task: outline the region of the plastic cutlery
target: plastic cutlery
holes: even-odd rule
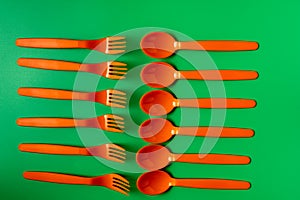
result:
[[[249,99],[227,98],[209,98],[187,99],[177,99],[170,93],[166,91],[160,90],[155,90],[147,93],[143,95],[140,101],[140,106],[144,112],[151,115],[156,116],[164,115],[170,113],[174,108],[179,107],[207,108],[252,108],[256,106],[256,101]]]
[[[127,67],[126,69],[127,64],[121,62],[111,61],[99,63],[90,64],[82,63],[72,62],[57,60],[42,59],[36,58],[19,58],[17,62],[19,66],[22,66],[32,68],[44,69],[48,70],[71,71],[76,71],[87,72],[100,75],[101,76],[111,79],[124,79],[127,71]]]
[[[221,127],[177,127],[172,124],[172,122],[162,118],[152,118],[145,121],[140,125],[139,132],[141,138],[147,142],[154,143],[163,143],[169,140],[176,135],[189,136],[210,137],[233,138],[246,138],[254,136],[254,131],[251,129],[243,128]]]
[[[101,157],[112,161],[124,163],[124,162],[126,158],[126,153],[125,149],[117,145],[113,144],[105,144],[97,146],[87,147],[88,148],[83,147],[69,146],[65,145],[51,144],[20,144],[19,146],[19,150],[24,152],[28,152],[46,154],[72,155],[93,156]]]
[[[252,80],[257,78],[259,74],[255,71],[245,70],[215,70],[183,71],[179,71],[175,70],[173,66],[167,63],[163,62],[155,62],[149,64],[145,66],[141,72],[141,78],[145,84],[149,85],[150,87],[159,88],[167,87],[174,83],[177,80],[181,79],[204,80]]]
[[[235,155],[225,154],[175,154],[169,151],[166,147],[159,145],[150,145],[142,148],[137,152],[136,157],[137,162],[141,167],[150,171],[161,169],[167,166],[172,162],[185,162],[189,163],[208,164],[221,164],[240,165],[249,164],[251,160],[248,156]]]
[[[26,179],[45,182],[48,182],[64,184],[75,184],[84,185],[97,186],[101,186],[114,190],[123,194],[128,195],[129,190],[130,188],[129,181],[123,177],[117,174],[108,174],[100,176],[92,177],[88,177],[72,175],[64,174],[60,173],[48,172],[27,171],[23,173],[24,178]]]
[[[198,188],[204,189],[223,190],[248,190],[251,186],[250,182],[239,180],[220,179],[212,178],[190,178],[186,179],[179,178],[181,179],[171,177],[167,172],[161,171],[153,171],[142,174],[138,179],[137,182],[137,188],[143,193],[149,195],[156,195],[161,194],[167,191],[171,187],[175,186],[179,187]]]
[[[121,108],[125,108],[126,102],[126,93],[125,93],[121,91],[112,89],[99,91],[97,92],[82,92],[67,90],[54,89],[42,88],[19,88],[18,90],[18,94],[24,96],[36,97],[41,98],[57,99],[66,100],[83,100],[97,102],[108,106]]]
[[[65,118],[19,118],[16,123],[20,126],[38,127],[51,128],[59,128],[78,127],[82,127],[97,128],[113,132],[119,132],[119,133],[123,132],[124,126],[124,120],[122,117],[115,115],[109,114],[108,114],[94,118],[81,119]]]
[[[259,46],[257,42],[251,41],[240,41],[220,40],[198,41],[180,42],[175,40],[175,38],[169,34],[164,32],[153,32],[148,34],[142,39],[140,44],[141,48],[145,54],[151,57],[156,58],[165,58],[170,56],[175,53],[175,51],[184,49],[187,50],[193,50],[214,51],[240,51],[253,50],[257,50]]]
[[[119,36],[111,36],[113,37],[108,37],[95,40],[77,40],[71,39],[49,38],[20,38],[16,40],[16,45],[21,47],[40,48],[51,48],[60,49],[79,48],[95,50],[106,54],[118,54],[123,53],[125,52],[126,44],[125,37]]]

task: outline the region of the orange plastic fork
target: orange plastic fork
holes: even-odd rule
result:
[[[59,128],[78,127],[82,127],[97,128],[112,132],[117,132],[122,133],[124,128],[124,120],[122,117],[115,115],[109,114],[108,114],[94,118],[81,119],[65,118],[19,118],[16,123],[20,126],[38,127]]]
[[[106,187],[112,190],[114,190],[123,194],[128,195],[129,190],[130,188],[129,181],[123,177],[117,174],[107,174],[102,176],[92,177],[86,177],[59,173],[49,172],[43,172],[27,171],[23,173],[24,178],[26,179],[39,181],[56,183],[65,184],[77,184],[84,185],[97,186],[101,186]]]
[[[51,89],[43,88],[19,88],[18,90],[18,94],[23,96],[27,96],[41,98],[57,99],[66,100],[81,100],[92,101],[100,103],[108,106],[121,108],[125,108],[126,102],[126,93],[122,92],[122,91],[110,89],[108,90],[104,90],[96,92],[80,92],[68,90]]]
[[[101,157],[112,161],[124,163],[124,162],[126,158],[126,153],[125,149],[117,145],[113,144],[105,144],[97,146],[87,147],[88,148],[82,147],[68,146],[64,145],[50,144],[20,144],[19,146],[19,150],[24,152],[28,152],[46,154],[72,155],[94,156]]]
[[[125,78],[126,72],[127,71],[126,64],[121,62],[111,61],[99,63],[91,64],[86,64],[82,63],[72,62],[57,60],[42,59],[36,58],[19,58],[17,62],[19,66],[42,69],[50,70],[69,71],[78,71],[87,72],[100,75],[101,76],[111,79],[121,79]]]
[[[77,40],[69,39],[47,38],[20,38],[16,40],[16,45],[21,47],[40,48],[53,48],[58,49],[79,48],[95,50],[106,54],[118,54],[123,53],[125,52],[126,44],[125,37],[119,36],[111,36],[113,37],[108,37],[95,40]]]

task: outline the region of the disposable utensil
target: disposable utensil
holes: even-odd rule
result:
[[[174,108],[179,107],[208,108],[252,108],[256,106],[256,101],[249,99],[227,98],[209,98],[187,99],[179,99],[175,98],[172,94],[166,91],[160,90],[155,90],[147,93],[143,95],[140,101],[140,106],[142,110],[146,113],[154,116],[158,116],[167,114],[171,112]]]
[[[108,114],[94,118],[81,119],[65,118],[19,118],[16,123],[20,126],[38,127],[51,128],[59,128],[78,127],[99,128],[108,131],[115,132],[119,132],[119,133],[123,132],[124,124],[124,120],[122,117],[115,115],[109,114]]]
[[[257,42],[251,41],[245,41],[223,40],[218,40],[198,41],[194,41],[182,42],[176,41],[174,37],[167,33],[163,32],[152,32],[143,37],[140,44],[141,48],[145,54],[151,57],[156,58],[165,58],[170,56],[178,50],[184,50],[182,49],[188,50],[223,51],[238,51],[257,50],[259,46]]]
[[[83,100],[97,102],[108,106],[121,108],[125,108],[126,102],[126,93],[125,93],[121,91],[112,89],[99,91],[97,92],[82,92],[67,90],[54,89],[42,88],[19,88],[18,90],[18,94],[23,96],[27,96],[41,98],[57,99],[66,100]]]
[[[107,54],[119,54],[125,52],[126,44],[125,37],[121,36],[111,36],[113,37],[108,37],[95,40],[77,40],[71,39],[49,38],[20,38],[16,40],[16,45],[21,47],[40,48],[44,48],[67,49],[72,48],[89,49],[94,50]]]
[[[163,143],[171,139],[174,135],[190,136],[209,137],[232,138],[246,138],[254,136],[254,132],[252,129],[244,128],[222,127],[215,127],[217,126],[209,127],[179,127],[175,126],[168,120],[161,118],[152,118],[145,121],[140,125],[139,132],[141,138],[146,141],[152,143]]]
[[[248,156],[235,155],[225,154],[176,154],[169,151],[166,147],[159,145],[150,145],[142,148],[137,152],[136,157],[137,162],[141,167],[150,171],[161,169],[167,166],[172,162],[185,162],[189,163],[208,164],[223,164],[238,165],[242,165],[249,164],[251,160]]]
[[[98,186],[102,186],[121,193],[127,195],[130,190],[130,188],[129,181],[120,175],[116,174],[108,174],[100,176],[93,177],[89,177],[73,175],[59,173],[51,172],[50,172],[27,171],[23,173],[24,178],[26,179],[45,182],[48,182],[64,184],[76,184],[83,185]]]
[[[116,80],[125,78],[126,73],[127,71],[127,67],[126,69],[127,64],[121,62],[111,61],[106,62],[89,64],[85,63],[70,62],[66,61],[56,60],[43,59],[35,58],[19,58],[17,62],[19,66],[49,70],[68,71],[75,71],[86,72],[95,74],[111,79],[116,79]]]
[[[163,62],[154,62],[145,66],[141,72],[141,78],[145,84],[149,85],[150,87],[159,88],[167,87],[174,83],[177,80],[183,79],[200,80],[252,80],[257,78],[259,74],[255,71],[247,70],[204,70],[178,71],[171,65],[167,63]]]
[[[224,190],[248,190],[251,186],[250,182],[239,180],[218,179],[214,178],[179,178],[181,179],[171,177],[167,172],[161,171],[153,171],[142,174],[138,179],[137,182],[137,188],[143,193],[149,195],[156,195],[161,194],[167,191],[171,187],[175,186],[180,187],[199,188],[203,189]]]
[[[88,148],[83,147],[79,147],[63,145],[53,144],[31,144],[27,143],[25,144],[20,144],[19,146],[19,150],[25,152],[37,153],[46,154],[70,155],[94,156],[101,157],[112,161],[124,163],[124,162],[126,158],[126,153],[125,149],[117,145],[113,144],[105,144],[97,146],[87,147]]]

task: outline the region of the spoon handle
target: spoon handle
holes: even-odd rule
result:
[[[180,79],[184,79],[201,80],[252,80],[257,79],[258,75],[259,74],[255,71],[249,70],[200,70],[198,71],[180,71]]]
[[[216,51],[243,51],[256,50],[259,48],[259,44],[257,42],[251,41],[241,41],[235,40],[237,41],[231,40],[210,40],[208,41],[196,41],[184,42],[180,42],[179,49],[196,50]]]
[[[253,136],[254,135],[254,131],[252,129],[244,128],[221,127],[220,127],[179,127],[178,132],[177,134],[180,135],[195,136],[206,137],[212,137],[231,138],[248,138]]]
[[[86,148],[70,146],[63,145],[49,144],[20,144],[19,146],[19,150],[25,152],[39,153],[46,154],[51,154],[70,155],[90,155],[87,149]]]
[[[175,179],[175,186],[184,187],[196,188],[209,189],[231,190],[246,190],[250,188],[251,186],[250,182],[246,181],[238,180],[218,179],[214,179],[210,178],[212,179]]]
[[[252,108],[256,106],[256,101],[251,99],[228,98],[199,98],[197,99],[178,99],[180,108],[181,107],[185,107],[204,108]]]
[[[237,155],[223,154],[185,154],[179,155],[181,154],[175,154],[175,162],[184,162],[191,163],[210,164],[230,164],[234,165],[245,164],[249,164],[251,161],[250,157],[246,156]]]
[[[44,69],[48,70],[69,71],[80,71],[92,73],[102,75],[104,74],[106,68],[105,63],[86,64],[82,63],[72,62],[57,60],[42,59],[36,58],[19,58],[18,61],[18,65],[20,66],[32,68]]]
[[[86,127],[99,128],[98,122],[97,118],[82,119],[64,118],[20,118],[17,120],[17,124],[20,126],[36,127],[53,128],[60,128],[79,127]]]

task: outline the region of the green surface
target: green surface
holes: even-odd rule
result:
[[[213,1],[151,1],[146,2],[134,1],[98,1],[94,0],[52,1],[21,0],[9,1],[0,0],[0,81],[1,134],[0,199],[28,199],[32,200],[65,199],[79,200],[84,199],[181,199],[190,196],[203,199],[300,199],[299,186],[299,174],[298,143],[300,139],[297,116],[299,109],[299,76],[300,72],[299,61],[299,10],[300,2],[294,1]],[[257,52],[209,53],[219,69],[255,69],[261,74],[257,81],[233,82],[225,82],[227,97],[255,98],[258,103],[256,109],[227,111],[225,126],[248,127],[255,129],[257,135],[250,139],[220,139],[212,151],[251,155],[252,163],[248,166],[216,166],[175,163],[166,169],[175,177],[215,177],[250,180],[253,187],[248,191],[221,191],[181,188],[173,188],[163,195],[151,197],[142,194],[135,188],[135,181],[139,174],[125,173],[108,167],[91,157],[41,155],[37,154],[20,153],[17,148],[18,144],[25,142],[57,143],[76,145],[83,145],[75,129],[45,129],[17,127],[15,121],[18,117],[31,116],[57,116],[72,117],[72,102],[21,97],[16,94],[18,87],[24,86],[72,89],[77,73],[59,72],[17,67],[16,60],[20,57],[28,57],[47,58],[74,61],[83,61],[90,51],[85,50],[53,50],[17,48],[14,40],[19,37],[54,37],[88,39],[99,38],[140,27],[161,27],[176,30],[196,39],[237,39],[254,40],[260,42],[260,48]],[[53,171],[94,176],[109,173],[119,173],[125,175],[131,182],[133,187],[129,198],[118,193],[99,187],[61,185],[24,180],[21,173],[26,170]],[[146,143],[132,136],[138,133],[129,130],[128,134],[121,135],[107,132],[110,140],[124,146],[134,152]],[[138,51],[122,57],[122,61],[126,62],[132,67],[151,60]],[[134,121],[139,124],[148,117],[137,108],[136,101],[133,97],[130,101],[130,114]],[[192,81],[191,86],[203,89],[197,91],[197,96],[206,98],[207,92],[203,83]],[[181,69],[189,69],[190,65],[174,57],[167,60]],[[197,137],[186,152],[198,152],[203,139]],[[202,111],[200,125],[209,124],[210,111]],[[178,109],[168,117],[176,124],[180,123],[180,111]],[[97,89],[104,89],[113,85],[114,81],[104,81]],[[109,108],[97,104],[97,113],[111,112]],[[151,89],[144,86],[134,93],[136,98],[144,91]],[[89,130],[92,138],[101,133],[96,130]],[[101,143],[101,141],[94,140],[90,143]]]

